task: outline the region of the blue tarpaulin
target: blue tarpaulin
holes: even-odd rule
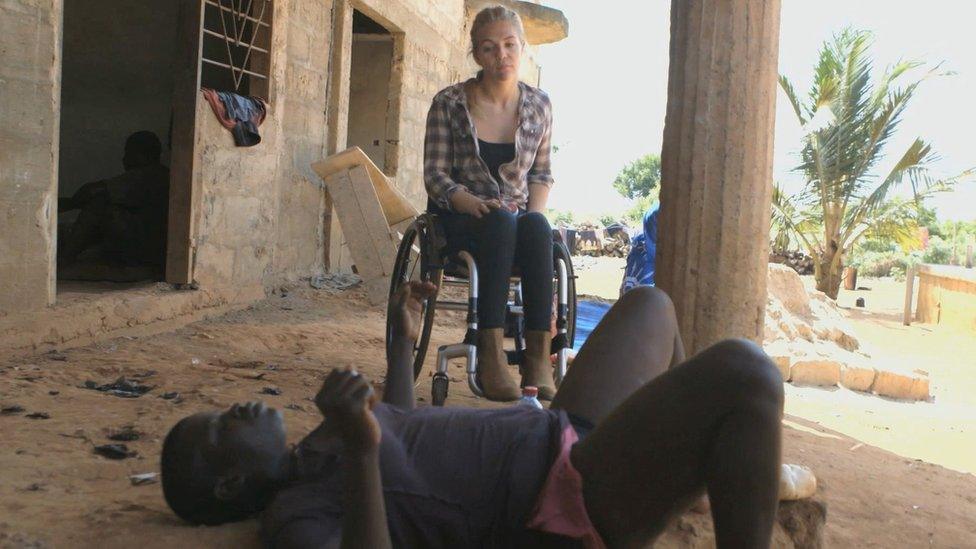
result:
[[[610,308],[612,304],[594,301],[580,300],[577,304],[577,312],[575,338],[573,348],[578,350],[582,345],[593,330]]]

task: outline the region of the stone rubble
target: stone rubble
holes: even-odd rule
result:
[[[902,400],[925,401],[930,399],[928,374],[920,370],[902,372],[880,364],[862,349],[851,325],[844,316],[835,302],[819,291],[807,291],[797,273],[786,265],[770,263],[768,267],[768,296],[764,335],[764,347],[779,369],[785,380],[795,384],[829,387],[841,386],[851,390]]]

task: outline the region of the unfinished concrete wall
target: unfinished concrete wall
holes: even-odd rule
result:
[[[260,130],[263,142],[251,148],[235,147],[229,132],[220,125],[202,98],[197,101],[198,136],[196,146],[195,177],[200,180],[201,198],[194,275],[197,281],[208,286],[261,284],[267,287],[281,282],[320,273],[324,265],[323,194],[320,182],[309,165],[323,157],[326,138],[325,113],[330,27],[330,3],[277,0],[273,20],[270,111]]]
[[[385,170],[387,142],[387,120],[389,112],[391,70],[394,45],[392,35],[353,35],[349,100],[349,116],[347,146],[359,146],[381,170]]]
[[[61,60],[61,0],[0,0],[0,135],[0,291],[0,315],[42,307],[54,302],[55,284],[53,265],[55,248],[59,91]]]
[[[155,132],[162,142],[166,164],[174,82],[173,75],[179,3],[148,0],[129,0],[121,11],[116,0],[69,0],[64,7],[64,34],[61,102],[61,137],[58,192],[60,196],[70,196],[84,183],[117,175],[122,171],[122,152],[125,138],[135,131],[148,130]]]

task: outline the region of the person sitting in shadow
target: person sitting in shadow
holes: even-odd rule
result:
[[[648,547],[672,519],[708,492],[718,548],[768,548],[778,505],[783,390],[780,372],[758,346],[746,340],[726,340],[685,361],[672,303],[663,291],[642,286],[623,295],[588,338],[547,410],[523,405],[490,410],[455,407],[415,407],[412,353],[419,332],[422,303],[437,290],[429,283],[411,282],[390,298],[391,346],[382,402],[375,401],[371,384],[352,368],[329,373],[314,401],[325,420],[293,449],[288,448],[281,413],[260,403],[236,404],[225,412],[199,412],[178,422],[165,438],[161,459],[162,486],[166,502],[177,515],[190,523],[213,525],[243,519],[263,510],[261,533],[266,547],[538,547],[543,546]]]
[[[70,197],[59,198],[58,208],[59,214],[74,210],[80,210],[75,221],[64,226],[59,235],[58,265],[61,272],[76,270],[79,264],[110,265],[120,267],[141,267],[157,276],[161,274],[165,263],[169,194],[169,170],[160,163],[161,145],[159,138],[152,131],[140,131],[132,134],[126,139],[122,161],[125,172],[109,179],[87,183]]]

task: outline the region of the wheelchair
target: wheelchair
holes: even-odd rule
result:
[[[412,280],[432,282],[438,289],[423,305],[421,331],[413,350],[413,373],[416,382],[424,367],[435,317],[438,310],[465,312],[466,332],[461,343],[439,346],[432,381],[432,405],[442,406],[446,400],[449,387],[448,366],[451,359],[464,359],[468,386],[475,395],[484,397],[477,368],[478,292],[478,269],[472,254],[465,250],[448,250],[447,240],[437,214],[428,212],[420,214],[405,231],[399,245],[391,279],[390,292],[391,298],[402,285]],[[569,353],[573,345],[576,326],[576,301],[575,278],[569,250],[560,237],[558,230],[553,230],[553,242],[555,321],[556,333],[552,341],[551,352],[556,355],[554,378],[558,388],[566,372]],[[506,350],[509,365],[520,365],[525,345],[521,285],[517,272],[512,274],[506,313],[506,336],[514,339],[514,350]],[[467,288],[467,300],[441,299],[441,290],[447,287]],[[387,359],[391,354],[392,326],[387,317],[386,336]]]

